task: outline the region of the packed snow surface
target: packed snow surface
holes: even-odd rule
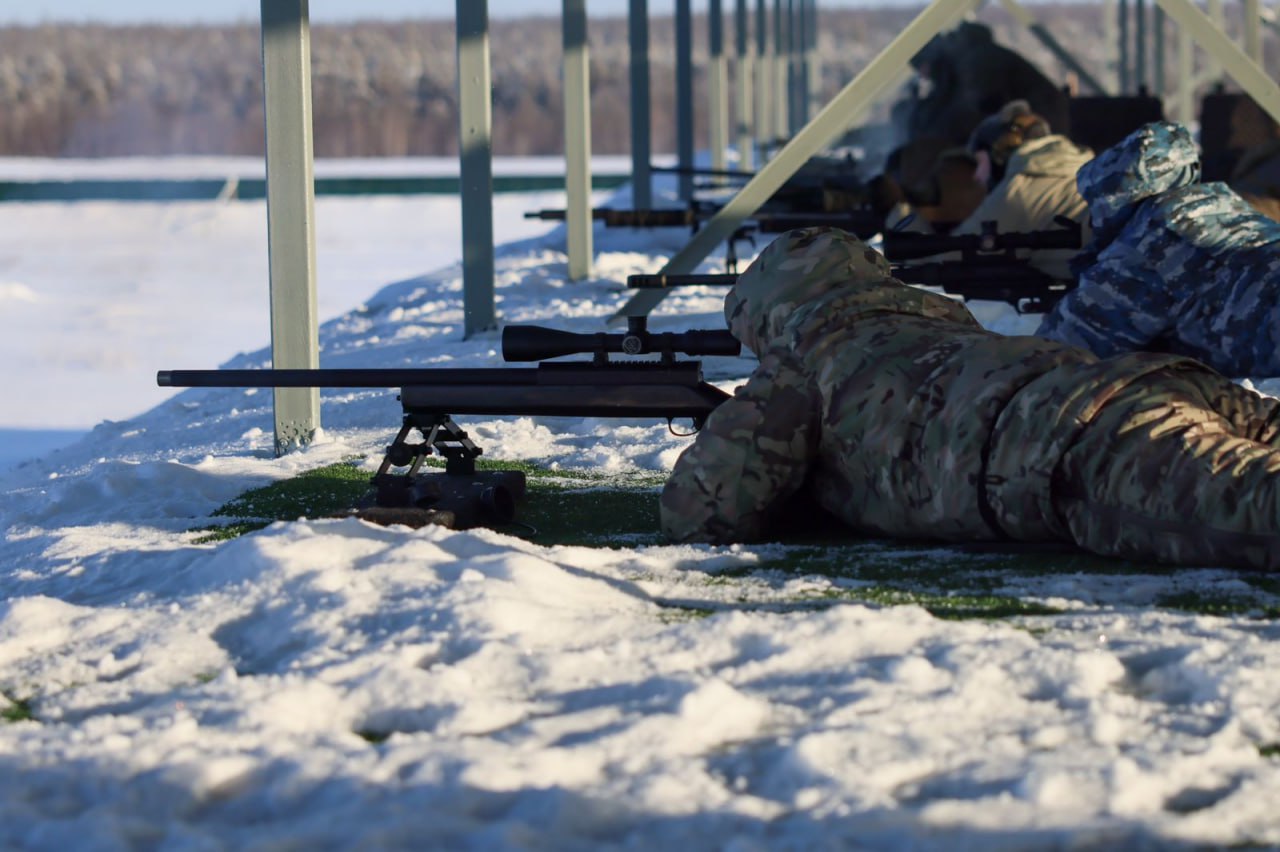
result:
[[[1009,557],[878,543],[850,544],[849,561],[873,562],[943,589],[958,564],[986,584],[959,591],[1015,597],[1057,614],[952,620],[913,604],[868,603],[846,593],[870,584],[855,573],[809,572],[786,545],[567,547],[505,532],[374,526],[354,519],[296,519],[221,543],[197,543],[215,508],[250,488],[354,456],[372,468],[400,419],[394,391],[325,392],[322,437],[304,451],[273,458],[270,392],[211,389],[161,392],[131,412],[113,411],[78,443],[0,474],[0,712],[0,847],[30,849],[409,848],[984,849],[1280,844],[1280,644],[1271,581],[1215,568],[1177,571],[1040,553],[1037,571],[981,570]],[[250,202],[186,204],[0,205],[0,220],[21,234],[4,245],[0,290],[7,314],[76,292],[111,293],[66,322],[89,360],[138,328],[173,325],[130,356],[145,384],[157,369],[265,365],[264,213]],[[501,366],[497,331],[462,340],[461,270],[437,233],[456,237],[456,215],[401,199],[319,202],[321,300],[364,263],[367,288],[357,302],[323,312],[322,367]],[[594,333],[626,298],[626,274],[656,271],[688,238],[680,229],[636,233],[597,228],[592,278],[567,282],[563,230],[542,228],[498,248],[496,283],[500,319]],[[619,476],[667,471],[689,440],[654,422],[513,417],[464,420],[487,456]],[[47,419],[7,425],[57,426],[80,392],[24,383],[20,346],[40,339],[32,321],[58,322],[52,309],[13,326],[6,375]],[[723,328],[720,289],[675,292],[654,315],[652,329]],[[1258,601],[1259,611],[1208,616],[1162,603],[1186,594]],[[729,390],[752,370],[752,359],[708,358],[707,378]],[[973,305],[983,322],[1009,333],[1035,327],[998,304]],[[116,249],[60,243],[76,227],[111,234]],[[198,331],[229,316],[244,327],[210,342]]]

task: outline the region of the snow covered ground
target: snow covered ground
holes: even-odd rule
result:
[[[249,488],[356,455],[376,458],[399,420],[394,391],[325,393],[323,438],[304,452],[273,459],[270,394],[237,390],[162,391],[153,387],[155,369],[261,365],[267,353],[263,208],[242,203],[0,205],[0,362],[7,366],[0,426],[94,428],[75,444],[0,474],[0,713],[0,849],[258,848],[643,849],[680,844],[692,849],[1117,848],[1280,843],[1280,628],[1270,616],[1191,614],[1161,603],[1187,591],[1276,605],[1275,582],[1212,568],[1176,572],[1041,553],[1038,571],[1006,570],[1008,556],[865,543],[847,549],[849,566],[871,564],[943,588],[958,565],[988,593],[1044,604],[1058,613],[987,620],[940,620],[919,606],[860,603],[846,594],[870,584],[859,572],[806,572],[783,546],[553,547],[499,532],[374,527],[355,520],[299,519],[216,545],[195,542],[214,508]],[[462,341],[456,216],[421,199],[323,199],[317,210],[324,366],[498,366],[498,334]],[[597,231],[595,277],[567,283],[562,231],[519,219],[518,211],[560,202],[500,199],[497,292],[502,320],[595,332],[628,295],[618,284],[631,272],[654,270],[688,238],[682,231]],[[666,471],[687,442],[660,423],[553,418],[465,419],[487,456],[611,474]],[[720,291],[696,288],[670,296],[652,321],[656,330],[723,326]],[[729,389],[752,369],[747,357],[707,359],[708,377]],[[1000,305],[975,305],[984,323],[1012,333],[1028,327]]]

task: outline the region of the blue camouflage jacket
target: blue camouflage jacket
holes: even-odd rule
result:
[[[1076,185],[1088,204],[1093,236],[1072,264],[1079,283],[1044,318],[1037,335],[1086,348],[1103,357],[1129,351],[1162,351],[1191,356],[1230,376],[1280,376],[1280,224],[1259,213],[1223,183],[1199,183],[1199,153],[1188,131],[1180,125],[1161,121],[1144,126],[1079,169]]]

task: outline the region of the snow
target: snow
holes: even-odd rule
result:
[[[1115,563],[1084,571],[1079,556],[1038,554],[1050,571],[991,571],[989,591],[1055,607],[1061,614],[985,620],[941,620],[917,605],[873,605],[839,597],[865,581],[775,567],[788,546],[553,547],[492,530],[379,528],[353,519],[298,519],[218,544],[199,544],[191,530],[244,490],[355,455],[377,456],[399,421],[394,391],[325,392],[323,436],[304,452],[273,458],[270,393],[227,389],[168,391],[153,387],[155,369],[259,366],[266,360],[265,210],[254,202],[0,204],[0,360],[8,366],[0,426],[93,428],[74,444],[0,473],[0,708],[19,720],[0,724],[0,849],[250,848],[651,849],[1025,848],[1280,844],[1280,760],[1280,629],[1270,617],[1195,615],[1157,604],[1179,590],[1275,600],[1239,573],[1210,568],[1169,572]],[[462,341],[457,212],[445,198],[323,198],[317,202],[323,367],[501,365],[496,332]],[[684,231],[595,231],[596,267],[590,281],[567,282],[563,231],[517,215],[564,198],[499,196],[496,288],[502,320],[595,332],[628,295],[618,284],[631,272],[654,271],[688,238]],[[660,423],[550,418],[466,418],[464,425],[490,457],[620,474],[667,470],[687,442]],[[1009,565],[1007,557],[870,543],[849,545],[849,556],[941,581],[957,565]],[[653,318],[655,330],[722,326],[721,291],[700,287],[671,295]],[[707,359],[708,378],[729,389],[752,370],[747,357]],[[1033,323],[993,304],[976,304],[983,322],[1009,333]]]

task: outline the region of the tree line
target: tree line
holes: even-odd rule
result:
[[[261,48],[257,23],[221,26],[116,26],[71,24],[0,28],[0,156],[262,155],[264,144]],[[311,42],[314,145],[318,157],[456,155],[458,128],[454,28],[451,19],[313,25]],[[494,154],[508,156],[560,154],[563,150],[562,36],[557,18],[490,21]],[[589,23],[592,138],[593,153],[618,154],[630,150],[629,50],[626,18],[601,18]],[[819,94],[826,99],[844,85],[919,12],[917,7],[822,10],[817,45]],[[674,31],[671,18],[653,18],[650,29],[652,145],[655,152],[675,151]],[[1035,15],[1095,73],[1107,73],[1100,4],[1039,4]],[[995,8],[982,11],[981,20],[993,26],[998,41],[1022,52],[1055,79],[1064,79],[1065,69],[1025,30]],[[695,16],[695,103],[706,103],[706,17]],[[698,110],[694,129],[699,146],[707,145],[706,110]],[[727,26],[726,50],[732,51],[732,28]]]

